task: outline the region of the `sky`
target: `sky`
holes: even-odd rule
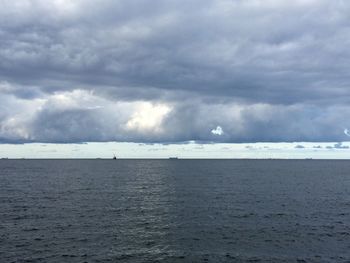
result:
[[[284,158],[293,157],[345,158],[350,155],[347,144],[350,138],[350,19],[350,2],[346,0],[297,0],[293,1],[271,0],[130,0],[126,1],[116,0],[0,0],[0,157],[109,157],[115,149],[123,157],[164,157],[174,155],[189,157],[253,157]]]

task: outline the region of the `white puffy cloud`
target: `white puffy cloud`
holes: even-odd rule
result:
[[[348,129],[346,129],[348,128],[344,129],[344,133],[345,135],[350,136],[350,133]]]
[[[222,126],[217,126],[215,129],[211,130],[211,133],[215,135],[221,136],[224,132],[222,128],[220,127]]]
[[[166,105],[153,105],[149,102],[145,102],[138,105],[135,111],[126,125],[127,129],[132,130],[136,130],[142,132],[147,132],[152,131],[157,133],[163,131],[161,126],[163,118],[172,110]]]

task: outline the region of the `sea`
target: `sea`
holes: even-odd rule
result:
[[[115,160],[0,160],[0,262],[189,262],[350,262],[350,161],[344,160],[131,160],[119,159]]]

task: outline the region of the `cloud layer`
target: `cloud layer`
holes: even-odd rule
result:
[[[350,126],[348,119],[350,112],[349,65],[350,23],[348,19],[350,8],[348,1],[305,0],[291,1],[259,0],[187,1],[181,0],[159,1],[129,0],[75,1],[3,0],[0,12],[0,142],[56,142],[115,141],[154,142],[179,142],[191,140],[209,142],[308,141],[340,141],[348,139],[343,130]],[[211,132],[219,127],[225,132],[219,135]]]

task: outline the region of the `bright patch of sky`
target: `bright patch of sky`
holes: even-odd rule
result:
[[[318,143],[251,143],[233,144],[229,143],[207,144],[201,144],[190,142],[183,144],[153,144],[125,143],[107,142],[105,143],[63,144],[44,144],[40,143],[24,144],[0,144],[0,158],[104,158],[112,158],[114,153],[119,158],[166,158],[176,156],[180,158],[267,158],[303,159],[305,158],[326,159],[350,159],[350,142]]]

